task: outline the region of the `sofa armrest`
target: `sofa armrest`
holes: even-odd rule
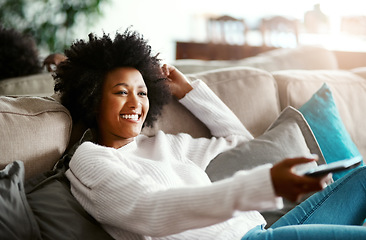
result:
[[[49,73],[41,73],[27,76],[12,78],[0,80],[0,96],[18,95],[39,96],[51,96],[54,92],[53,87],[54,89],[54,81],[52,75]]]
[[[12,97],[0,96],[0,137],[1,141],[0,148],[0,169],[4,168],[7,164],[17,160],[23,161],[25,168],[25,177],[26,179],[45,171],[50,170],[63,154],[68,144],[71,132],[72,124],[71,116],[65,107],[58,102],[51,98],[43,97]]]

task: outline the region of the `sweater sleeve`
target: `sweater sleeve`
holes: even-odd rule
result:
[[[202,168],[205,169],[211,160],[221,152],[229,150],[246,141],[253,139],[253,137],[237,117],[221,100],[203,81],[199,80],[192,81],[193,90],[188,93],[185,97],[180,100],[180,103],[193,113],[195,116],[207,126],[214,138],[208,139],[193,139],[186,135],[182,135],[172,138],[173,143],[172,146],[179,146],[179,151],[181,155],[186,155],[190,160],[194,162]]]
[[[70,169],[66,174],[72,185],[72,192],[84,208],[101,223],[115,228],[119,228],[149,236],[163,236],[178,233],[189,229],[200,228],[219,223],[232,217],[235,211],[261,210],[280,207],[280,203],[275,197],[272,189],[269,170],[270,166],[266,165],[249,171],[240,171],[231,178],[208,185],[198,186],[186,186],[170,188],[160,185],[149,176],[138,174],[117,158],[112,151],[106,151],[101,147],[96,150],[92,143],[85,143],[79,147],[70,163]]]
[[[232,135],[240,135],[247,139],[252,139],[253,137],[237,117],[222,101],[203,81],[199,80],[192,81],[193,90],[188,93],[185,97],[180,100],[180,103],[186,107],[189,110],[200,120],[208,127],[212,135],[216,137],[224,137]]]

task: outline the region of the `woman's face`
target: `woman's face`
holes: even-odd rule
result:
[[[105,146],[118,148],[132,141],[140,133],[149,109],[149,100],[147,96],[147,88],[140,72],[134,68],[128,67],[123,67],[112,70],[107,74],[103,84],[101,103],[97,118],[98,128],[98,143]]]

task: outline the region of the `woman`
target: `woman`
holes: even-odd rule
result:
[[[336,191],[328,190],[332,194],[326,194],[327,199],[334,199],[328,204],[316,204],[324,200],[323,194],[315,194],[315,205],[319,210],[308,206],[288,215],[275,224],[276,228],[264,230],[265,220],[257,211],[282,207],[282,196],[296,201],[302,194],[323,189],[325,178],[315,178],[300,176],[293,173],[292,169],[295,165],[315,161],[307,158],[287,159],[274,166],[268,165],[262,166],[249,171],[240,171],[232,177],[212,184],[204,171],[208,164],[216,155],[251,139],[251,135],[236,117],[204,83],[199,80],[189,83],[183,74],[173,67],[165,65],[160,69],[160,59],[152,55],[150,46],[139,34],[128,30],[122,34],[117,33],[113,40],[105,34],[100,38],[89,34],[89,41],[76,41],[66,53],[67,61],[61,62],[56,71],[56,83],[55,90],[62,93],[61,101],[70,111],[75,122],[80,122],[95,130],[96,139],[94,143],[85,142],[79,146],[70,162],[70,167],[66,174],[71,183],[72,193],[81,204],[104,228],[115,239],[230,239],[276,239],[280,238],[293,239],[297,236],[303,236],[297,239],[313,239],[311,233],[316,235],[334,233],[338,236],[366,237],[366,231],[361,227],[335,227],[331,225],[313,225],[291,226],[303,223],[325,223],[331,218],[321,216],[325,213],[334,213],[333,204]],[[144,125],[151,126],[170,97],[170,93],[174,96],[209,128],[214,137],[210,139],[203,138],[195,139],[186,134],[170,135],[159,131],[153,138],[140,134]],[[353,223],[365,217],[364,210],[362,215],[356,217],[352,212],[346,219],[352,219]],[[351,175],[359,177],[349,183],[356,185],[365,174]],[[302,215],[308,216],[314,210],[312,216],[304,219]],[[336,188],[347,184],[335,184]],[[347,230],[342,236],[340,229]],[[359,203],[364,203],[365,195]],[[313,204],[314,200],[303,204]],[[357,210],[362,212],[361,205]],[[320,218],[323,222],[317,222]]]

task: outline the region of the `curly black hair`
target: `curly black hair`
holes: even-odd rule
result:
[[[104,33],[102,37],[98,37],[94,34],[89,34],[89,41],[78,40],[73,43],[70,48],[65,50],[67,60],[59,64],[55,72],[55,92],[61,93],[61,102],[70,112],[75,123],[81,120],[84,125],[89,128],[97,128],[96,118],[101,100],[103,83],[108,72],[120,67],[132,67],[136,69],[141,73],[147,87],[150,106],[145,122],[143,126],[153,126],[154,122],[160,114],[163,106],[171,100],[171,94],[168,87],[165,83],[165,77],[162,72],[160,66],[160,60],[157,55],[152,55],[151,47],[143,37],[143,36],[136,32],[128,29],[122,34],[117,32],[113,40],[108,34]]]
[[[32,36],[24,34],[13,29],[7,29],[0,25],[0,79],[4,79],[8,78],[24,76],[39,73],[42,71],[42,67],[37,47],[34,39]]]

